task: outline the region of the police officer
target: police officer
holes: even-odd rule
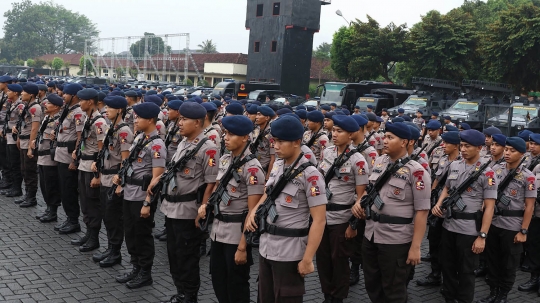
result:
[[[257,116],[257,112],[258,106],[254,104],[247,104],[246,107],[246,115],[252,122],[254,125]],[[217,114],[216,115],[217,117]]]
[[[210,238],[212,239],[210,269],[214,291],[219,302],[250,302],[250,294],[249,275],[250,267],[253,263],[251,252],[251,246],[247,246],[244,234],[241,229],[247,212],[252,210],[259,201],[264,192],[264,185],[262,181],[266,175],[255,156],[251,157],[249,149],[242,154],[243,149],[249,142],[249,135],[254,127],[251,120],[244,116],[238,116],[223,117],[222,124],[225,130],[225,147],[232,152],[221,156],[217,182],[221,182],[226,172],[235,160],[240,162],[234,168],[240,179],[230,178],[225,188],[230,197],[230,201],[221,201],[219,206],[221,213],[214,218]],[[204,203],[199,209],[199,217],[206,217],[206,206]]]
[[[303,144],[313,143],[309,146],[315,155],[318,161],[322,160],[321,151],[325,149],[327,145],[331,145],[325,131],[323,128],[324,119],[324,115],[319,111],[312,111],[307,114],[307,126],[308,130],[304,132],[303,139]],[[315,138],[312,137],[315,136]]]
[[[412,160],[408,160],[406,147],[411,137],[410,129],[404,123],[387,123],[383,151],[384,155],[377,159],[369,179],[375,186],[382,186],[377,196],[385,203],[383,208],[371,203],[365,209],[357,202],[353,208],[353,214],[357,217],[366,217],[366,225],[362,247],[363,266],[366,290],[372,302],[407,302],[407,285],[411,268],[420,263],[420,245],[425,232],[427,215],[430,208],[429,200],[431,183],[430,177],[421,165]],[[377,184],[376,180],[384,173],[391,175],[385,184]],[[371,211],[371,217],[367,216]]]
[[[78,177],[77,168],[75,161],[72,157],[72,153],[75,149],[80,139],[82,131],[84,127],[84,120],[85,116],[79,105],[79,99],[76,94],[83,89],[81,85],[76,83],[66,85],[63,92],[64,107],[58,121],[54,134],[57,143],[54,160],[59,164],[57,165],[60,184],[61,196],[62,205],[67,217],[65,221],[55,226],[54,229],[61,234],[67,234],[81,231],[78,219],[80,212],[80,208],[78,198]],[[80,245],[78,239],[72,244]],[[67,112],[67,115],[62,115]]]
[[[11,172],[9,169],[10,165],[7,161],[7,148],[6,139],[0,137],[0,169],[2,174],[2,178],[0,181],[0,190],[5,189],[11,187]],[[11,84],[12,80],[10,76],[0,76],[0,133],[7,122],[6,115],[9,107],[8,94],[8,84]]]
[[[485,159],[487,160],[492,160],[492,163],[489,165],[492,167],[505,161],[504,154],[504,152],[506,144],[507,137],[505,135],[501,134],[494,134],[492,137],[492,141],[493,141],[490,147],[490,155],[492,156],[483,156],[485,157],[489,157]]]
[[[440,132],[441,124],[438,120],[432,120],[427,123],[425,127],[428,133],[428,134],[424,139],[422,143],[422,145],[428,145],[425,150],[429,150],[435,143],[440,141],[440,135],[439,137]]]
[[[41,192],[44,200],[47,206],[45,212],[35,217],[44,223],[57,221],[57,210],[61,203],[58,171],[57,166],[57,162],[52,159],[51,154],[51,140],[56,124],[56,122],[60,115],[59,112],[63,104],[63,99],[56,94],[52,94],[47,97],[48,101],[45,105],[45,117],[41,124],[45,126],[40,137],[43,139],[38,142],[35,139],[31,144],[32,149],[38,146],[38,153],[34,155],[38,157],[37,161],[40,185]]]
[[[293,178],[289,180],[275,201],[276,209],[279,216],[275,222],[267,221],[267,232],[261,235],[260,240],[259,281],[258,285],[259,291],[259,303],[276,302],[302,302],[305,291],[304,277],[314,271],[313,258],[321,240],[325,225],[325,206],[327,202],[323,177],[316,167],[304,165],[307,161],[304,157],[300,158],[303,127],[298,119],[289,116],[285,116],[273,122],[271,133],[275,140],[276,155],[279,159],[274,165],[271,170],[270,178],[266,184],[267,188],[279,182],[285,170],[298,159],[296,169],[303,165],[304,170]],[[256,206],[250,213],[246,221],[246,230],[252,232],[256,230],[258,222],[254,219],[256,211],[266,199],[265,194]],[[312,218],[312,223],[309,227],[309,218],[310,214]],[[282,249],[287,246],[287,250]]]
[[[410,156],[417,155],[419,159],[415,160],[424,168],[429,175],[431,175],[431,170],[428,163],[424,157],[421,156],[425,155],[423,152],[419,154],[417,154],[421,151],[419,149],[415,149],[415,145],[418,141],[418,139],[420,135],[420,131],[417,127],[417,126],[413,124],[408,124],[413,122],[405,122],[411,133],[411,140],[409,140],[409,143],[407,147],[407,151]]]
[[[466,206],[462,212],[456,207],[452,208],[452,218],[444,218],[440,248],[440,260],[443,277],[443,286],[441,292],[447,302],[472,302],[474,296],[475,276],[473,271],[478,263],[478,255],[485,249],[485,243],[494,210],[494,205],[497,194],[497,188],[493,170],[488,167],[482,171],[480,176],[467,188],[460,195],[462,201]],[[433,214],[440,217],[444,216],[441,206],[443,201],[448,195],[449,190],[457,187],[470,176],[478,171],[484,165],[481,161],[480,152],[485,141],[484,135],[476,130],[465,130],[460,133],[460,149],[463,160],[451,162],[449,172],[445,186],[436,204],[432,210]]]
[[[447,126],[445,125],[450,125],[455,127],[456,125],[452,122],[451,121],[451,117],[449,116],[444,116],[444,125]]]
[[[460,143],[459,132],[454,131],[445,133],[441,136],[444,143],[444,151],[445,155],[441,157],[437,165],[437,169],[435,173],[435,178],[432,185],[432,204],[434,198],[439,196],[448,176],[450,163],[461,159],[459,150],[460,148]],[[430,225],[427,236],[429,243],[429,251],[427,255],[422,257],[422,261],[429,261],[431,264],[431,272],[426,277],[416,281],[417,285],[422,286],[437,286],[441,284],[441,266],[439,260],[439,248],[442,230],[442,220],[437,220],[435,225]]]
[[[331,191],[331,195],[326,206],[326,218],[327,224],[324,231],[322,239],[316,254],[317,267],[322,290],[326,303],[340,303],[348,296],[350,271],[348,257],[352,256],[353,240],[357,236],[357,231],[352,229],[348,222],[352,215],[350,210],[356,201],[363,195],[365,187],[368,183],[369,169],[364,156],[355,149],[350,147],[350,143],[353,136],[359,129],[358,123],[351,116],[337,115],[333,117],[334,125],[333,135],[332,135],[334,146],[326,148],[323,152],[323,159],[318,167],[325,176],[325,181],[332,175],[327,184],[327,191]],[[339,157],[349,158],[339,166],[335,164]],[[336,169],[340,175],[334,173]]]
[[[150,194],[146,191],[152,183],[156,183],[164,170],[167,150],[156,129],[156,124],[160,110],[159,106],[151,102],[145,102],[132,107],[137,116],[133,124],[142,132],[135,138],[131,147],[125,170],[121,169],[123,176],[116,175],[113,179],[113,183],[117,185],[116,194],[123,192],[124,197],[123,208],[125,243],[131,258],[130,263],[134,266],[130,272],[116,276],[116,281],[120,283],[126,283],[127,288],[134,289],[153,284],[151,273],[155,251],[152,230],[153,219],[156,207],[150,200]],[[120,178],[124,179],[123,185]]]
[[[537,166],[536,165],[540,164],[540,136],[534,135],[536,134],[531,134],[530,137],[530,153],[527,158],[524,162],[523,165],[529,169],[535,169],[533,168]]]
[[[417,126],[421,133],[422,136],[424,132],[425,123],[425,120],[422,118],[423,112],[422,110],[417,110],[416,115],[412,122],[413,123]]]
[[[361,145],[363,145],[362,149],[358,151],[365,157],[370,173],[372,170],[373,165],[375,162],[375,160],[378,156],[376,149],[368,143],[364,144],[365,140],[365,125],[369,122],[363,116],[359,115],[353,115],[352,118],[356,121],[359,126],[359,131],[352,135],[352,143],[350,147],[357,148]],[[363,240],[363,232],[360,239]]]
[[[202,106],[206,109],[207,113],[203,127],[204,131],[203,132],[205,136],[209,138],[217,147],[221,146],[221,138],[220,134],[214,127],[212,123],[213,120],[217,110],[217,108],[214,103],[204,102],[206,103],[202,103]]]
[[[273,117],[276,116],[274,111],[270,107],[266,106],[259,106],[257,110],[258,110],[256,121],[257,128],[254,129],[253,136],[254,142],[252,142],[252,146],[257,144],[257,157],[266,175],[265,179],[269,179],[270,170],[272,167],[275,160],[275,151],[272,143],[270,122]],[[261,142],[257,142],[258,139]]]
[[[206,111],[203,106],[195,102],[186,102],[179,107],[180,117],[180,133],[184,137],[172,159],[173,162],[180,161],[189,152],[195,151],[198,156],[191,159],[178,171],[174,172],[175,176],[166,187],[167,191],[160,209],[166,216],[167,248],[170,270],[173,280],[179,294],[185,294],[185,302],[197,302],[197,296],[200,285],[199,266],[199,249],[201,241],[202,233],[198,226],[198,205],[203,201],[207,201],[213,189],[218,171],[218,151],[214,143],[203,135],[203,128]],[[153,190],[153,183],[148,189]]]
[[[332,133],[333,127],[333,122],[332,117],[336,114],[333,112],[328,112],[324,113],[324,129],[327,133],[329,139],[331,140]]]
[[[163,122],[160,117],[163,117],[161,109],[161,107],[156,124],[156,129],[162,141],[164,141],[166,136],[166,130],[167,130],[164,123]],[[154,94],[149,95],[147,94],[144,98],[144,102],[151,102],[155,104],[159,107],[163,106],[162,105],[164,101],[158,96]]]
[[[490,287],[490,293],[488,297],[477,302],[483,303],[492,302],[507,302],[507,296],[513,286],[516,276],[516,269],[518,265],[523,243],[526,241],[529,227],[534,210],[534,206],[537,195],[535,182],[536,178],[529,170],[519,165],[526,150],[526,145],[524,140],[518,137],[508,137],[506,141],[506,146],[504,151],[505,163],[498,164],[493,167],[499,187],[505,186],[497,190],[505,196],[498,197],[496,205],[496,211],[489,230],[491,235],[486,241],[486,257],[488,265],[488,283]],[[511,172],[510,183],[501,184]],[[508,206],[500,199],[507,199]]]
[[[377,133],[374,129],[374,126],[377,121],[377,116],[373,113],[367,113],[366,116],[368,120],[368,122],[366,126],[365,125],[366,131],[366,137],[370,135],[370,138],[369,142],[372,146],[376,147],[375,148],[380,155],[383,147],[383,139],[382,134]]]
[[[124,113],[124,121],[128,124],[131,129],[132,132],[135,133],[134,126],[133,106],[137,104],[139,104],[140,101],[136,92],[134,91],[126,91],[125,95],[128,105]]]
[[[37,155],[34,156],[31,148],[29,148],[29,142],[35,140],[43,116],[41,107],[36,98],[39,92],[37,85],[33,83],[27,83],[23,88],[21,95],[21,100],[24,105],[23,113],[19,117],[20,128],[15,126],[11,129],[13,133],[18,134],[17,139],[17,146],[20,148],[21,170],[25,184],[26,195],[16,200],[21,208],[37,206],[36,194],[38,185],[37,166]]]
[[[122,115],[127,105],[126,99],[119,96],[108,96],[103,99],[106,106],[106,114],[112,123],[105,132],[106,136],[103,141],[101,148],[103,159],[92,164],[92,172],[100,172],[100,197],[101,213],[106,230],[108,244],[107,249],[103,252],[99,252],[93,255],[93,262],[99,262],[99,267],[109,267],[121,263],[122,257],[120,252],[123,241],[124,229],[122,199],[119,195],[114,194],[108,195],[110,190],[113,185],[112,180],[114,176],[118,173],[122,161],[128,158],[129,154],[129,150],[133,142],[133,134],[128,124],[122,119]],[[107,145],[104,142],[108,140]]]
[[[17,143],[16,138],[13,138],[12,134],[12,130],[16,125],[20,115],[24,110],[24,105],[20,99],[23,88],[18,84],[9,84],[7,94],[9,102],[8,109],[6,113],[6,121],[2,132],[5,139],[7,139],[7,162],[9,166],[9,170],[11,171],[11,187],[7,188],[4,190],[0,191],[0,194],[4,195],[7,197],[15,197],[22,196],[22,189],[21,189],[23,178],[22,179],[21,168],[20,153],[16,143]]]
[[[495,134],[502,134],[502,132],[497,128],[493,126],[486,128],[483,132],[485,136],[485,145],[482,147],[481,156],[486,156],[486,155],[490,156],[490,147],[493,141],[492,136]]]

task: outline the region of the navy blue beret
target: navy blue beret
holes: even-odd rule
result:
[[[23,91],[23,87],[21,85],[17,84],[8,84],[8,90],[12,91],[13,92],[21,93]]]
[[[161,93],[163,96],[168,96],[166,95],[171,94],[171,92],[169,91],[164,91]]]
[[[47,83],[46,86],[49,87],[55,87],[56,85],[57,84],[53,81],[51,81]]]
[[[428,122],[425,127],[429,130],[436,130],[441,128],[441,123],[437,120],[432,120]]]
[[[342,109],[342,111],[345,115],[349,116],[350,115],[350,111],[347,109]]]
[[[203,99],[198,96],[196,96],[192,99],[196,100],[194,101],[200,104],[203,103],[202,100]]]
[[[437,112],[432,112],[432,116],[438,117],[439,115],[439,113]]]
[[[56,87],[57,89],[63,92],[64,88],[64,85],[62,84],[58,84]]]
[[[458,131],[460,130],[456,127],[452,125],[447,125],[445,127],[447,132],[448,131]]]
[[[205,103],[200,103],[206,110],[208,112],[212,112],[217,110],[217,108],[214,103],[208,102],[203,102]]]
[[[526,151],[526,143],[522,138],[518,137],[510,137],[506,139],[506,145],[515,148],[518,152],[523,153],[527,152]]]
[[[133,109],[136,114],[140,117],[146,119],[157,118],[159,113],[161,112],[161,110],[159,106],[154,103],[150,102],[145,102],[133,106]]]
[[[451,117],[447,115],[448,116],[444,116],[444,120],[451,120]]]
[[[460,132],[460,138],[461,140],[474,146],[481,146],[485,144],[485,135],[478,131],[473,129],[469,129],[471,130],[465,130]]]
[[[464,122],[460,124],[460,127],[464,130],[466,130],[471,129],[470,125],[467,123]]]
[[[98,93],[95,89],[91,88],[86,88],[77,92],[77,97],[81,100],[88,100],[92,99],[97,100],[98,94]]]
[[[298,117],[305,120],[306,118],[307,120],[307,114],[308,114],[307,110],[302,109],[298,110],[297,108],[296,112],[295,112]]]
[[[501,130],[496,127],[492,126],[485,129],[484,128],[483,134],[491,136],[495,134],[500,134],[502,133]]]
[[[501,134],[494,134],[492,137],[494,142],[502,146],[504,146],[506,145],[506,141],[507,137],[505,135]]]
[[[141,98],[143,94],[143,91],[138,90],[137,92],[136,90],[137,96],[137,97]]]
[[[200,104],[199,104],[195,102],[185,102],[180,106],[179,110],[180,114],[184,117],[191,119],[198,119],[205,118],[207,113],[206,109]]]
[[[273,109],[268,106],[258,106],[257,111],[261,113],[261,115],[269,117],[274,117],[276,115]]]
[[[341,110],[336,110],[334,111],[335,115],[345,115],[345,113]]]
[[[335,125],[339,127],[348,132],[355,132],[359,130],[359,128],[358,124],[352,117],[344,115],[336,115],[332,117],[332,119]]]
[[[122,109],[127,107],[127,100],[124,98],[120,96],[108,96],[103,99],[103,100],[106,105],[114,109]]]
[[[302,139],[304,131],[304,128],[298,118],[289,115],[285,115],[276,120],[272,123],[271,130],[271,135],[276,138],[281,140],[288,141],[294,141]]]
[[[382,111],[387,112],[387,108],[383,108]]]
[[[322,105],[320,108],[323,110],[331,111],[329,110],[331,110],[330,106],[326,105]]]
[[[228,116],[224,117],[221,121],[223,127],[231,133],[240,136],[244,136],[250,134],[253,130],[254,126],[252,122],[248,117],[241,115],[236,115],[232,116]]]
[[[157,91],[153,90],[147,90],[146,93],[146,95],[156,95],[157,93]]]
[[[296,106],[295,110],[307,110],[307,108],[303,105],[300,105]]]
[[[310,112],[316,110],[316,107],[314,106],[307,106],[307,111]]]
[[[390,122],[386,124],[385,128],[387,132],[390,132],[400,138],[409,140],[411,138],[411,134],[410,130],[408,126],[402,122],[398,122],[392,123]]]
[[[27,79],[25,78],[22,78],[18,79],[18,82],[27,82]]]
[[[113,91],[108,94],[111,95],[120,96],[124,97],[125,95],[126,94],[122,91],[117,90],[113,90]]]
[[[376,122],[377,118],[377,117],[374,113],[370,112],[365,114],[367,116],[368,120],[369,121]]]
[[[29,94],[36,95],[39,93],[39,89],[37,85],[33,83],[28,83],[24,86],[23,91],[24,91]]]
[[[360,115],[352,115],[352,117],[357,123],[359,127],[361,127],[367,124],[368,122],[369,121]]]
[[[52,103],[54,105],[58,106],[62,106],[63,104],[63,98],[56,94],[50,94],[47,98],[48,102]]]
[[[528,141],[530,141],[530,135],[534,133],[528,130],[523,130],[518,133],[518,136],[523,139],[523,140],[527,142]]]
[[[460,143],[460,141],[459,132],[453,131],[448,131],[450,132],[443,133],[441,136],[444,142],[451,144],[459,145]]]
[[[5,83],[9,82],[13,80],[10,76],[0,76],[0,83]]]
[[[353,108],[357,109],[360,109],[360,106],[357,105]]]
[[[536,144],[540,144],[540,134],[536,134],[534,133],[530,135],[530,141],[532,141],[536,143]]]
[[[399,123],[404,122],[406,121],[401,117],[396,117],[392,119],[392,122],[394,123],[401,122]]]
[[[177,110],[179,109],[183,102],[179,100],[172,100],[167,103],[167,107],[170,109]]]
[[[377,116],[377,122],[381,123],[385,121],[381,118],[382,117]]]
[[[258,105],[256,106],[260,106],[263,104],[259,101],[257,100],[252,103]]]
[[[410,129],[411,135],[410,140],[418,140],[420,136],[420,132],[416,126],[408,125],[409,131]]]
[[[165,98],[164,95],[160,94],[156,94],[157,98],[158,96],[163,102]]]
[[[246,110],[248,114],[257,114],[258,110],[258,106],[254,104],[253,104],[246,106]]]
[[[403,108],[398,108],[398,113],[404,113],[405,112]]]
[[[417,112],[423,115],[423,111],[421,110],[417,110]]]
[[[137,97],[137,92],[136,92],[132,90],[129,90],[124,93],[126,97]]]
[[[144,98],[144,102],[151,102],[159,106],[161,106],[163,104],[163,100],[156,95],[146,95]]]
[[[178,100],[177,96],[170,94],[166,96],[168,101]]]
[[[407,115],[405,115],[401,117],[405,120],[403,121],[411,121],[411,118]]]
[[[286,108],[282,108],[280,109],[275,113],[279,116],[285,114],[292,113],[292,111],[290,109]]]
[[[373,105],[367,105],[367,108],[372,109],[373,109]]]
[[[77,83],[70,83],[72,84],[67,84],[62,90],[64,94],[75,95],[77,95],[78,92],[84,88],[79,84]]]
[[[235,115],[242,115],[244,110],[241,104],[234,102],[236,103],[232,103],[226,106],[225,110],[227,111],[225,112]]]
[[[219,108],[223,105],[221,101],[217,100],[213,100],[212,103],[214,103],[216,106],[216,108]],[[181,100],[183,100],[182,98]]]
[[[39,90],[46,91],[48,90],[47,86],[43,84],[39,84],[37,85]]]
[[[325,119],[332,119],[333,116],[336,115],[335,112],[326,112],[324,115]]]
[[[322,112],[314,110],[315,111],[312,111],[307,114],[307,118],[309,121],[316,122],[323,122],[325,117],[323,113],[322,115]]]
[[[146,90],[142,90],[140,91],[141,95],[142,98],[142,95],[146,95],[147,91]]]
[[[269,104],[268,106],[275,112],[279,109],[279,108],[277,104]]]
[[[104,92],[100,91],[99,90],[97,100],[99,101],[103,101],[106,96],[107,96]]]

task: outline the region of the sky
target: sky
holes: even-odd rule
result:
[[[140,0],[53,0],[71,11],[86,15],[92,22],[96,24],[102,38],[141,36],[147,31],[157,35],[164,34],[190,33],[190,49],[196,49],[198,44],[210,38],[217,46],[218,53],[248,53],[249,33],[245,28],[246,0],[160,0],[156,1]],[[433,9],[445,13],[461,5],[463,0],[356,0],[332,0],[331,5],[322,6],[320,31],[314,35],[314,48],[324,42],[331,43],[334,32],[348,23],[335,13],[339,9],[347,21],[359,20],[367,21],[366,15],[372,16],[382,27],[392,22],[398,25],[405,23],[410,27],[421,20],[421,16]],[[185,39],[179,38],[169,38],[172,49],[185,48]],[[128,43],[127,39],[115,40],[115,53],[125,50]],[[4,14],[12,5],[0,5],[0,24],[4,25],[5,19]],[[112,50],[112,40],[103,40],[101,47],[104,51]],[[17,0],[2,0],[2,4],[9,2],[13,2]],[[36,3],[41,1],[31,0]]]

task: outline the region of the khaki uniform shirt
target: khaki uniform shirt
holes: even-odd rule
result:
[[[124,119],[124,120],[129,126],[132,132],[134,133],[134,112],[132,106],[128,106],[126,109],[126,113]]]
[[[276,209],[279,216],[275,223],[270,223],[284,228],[301,229],[308,228],[310,213],[309,208],[327,204],[324,178],[316,167],[310,166],[288,183],[275,201],[276,205]],[[302,259],[307,245],[308,237],[287,237],[263,233],[260,238],[260,245],[259,252],[261,256],[269,260],[286,262],[289,261],[298,261]],[[277,182],[286,168],[283,160],[276,160],[271,170],[270,177],[266,185],[267,187]],[[304,164],[308,160],[304,158],[299,160],[298,165]]]
[[[180,134],[180,127],[176,128],[175,134],[171,134],[171,133],[175,127],[174,123],[169,123],[168,129],[167,132],[170,137],[171,135],[171,139],[168,147],[167,148],[167,157],[166,162],[170,162],[172,158],[176,151],[179,144],[182,140],[182,136]]]
[[[506,206],[502,203],[498,203],[497,207],[502,210],[525,210],[525,198],[536,198],[537,196],[536,183],[535,185],[536,177],[532,172],[525,168],[518,168],[517,174],[505,189],[503,194],[511,199],[508,206]],[[511,217],[494,215],[492,221],[492,225],[503,229],[519,232],[521,229],[523,217]],[[506,163],[498,164],[493,167],[498,184],[500,184],[509,172]]]
[[[50,150],[51,134],[53,133],[57,123],[60,113],[57,113],[54,117],[50,118],[50,121],[48,116],[43,119],[42,123],[47,122],[47,125],[43,132],[43,134],[41,142],[35,142],[38,146],[38,151],[43,151]],[[50,154],[46,155],[38,156],[37,164],[43,166],[57,166],[57,162],[52,160]]]
[[[380,150],[382,150],[384,146],[384,141],[383,143],[384,137],[385,136],[373,130],[370,132],[375,134],[371,137],[375,139],[375,146],[374,144],[375,149]]]
[[[84,120],[86,116],[78,104],[70,106],[69,112],[64,120],[57,136],[57,142],[64,142],[77,141],[77,132],[82,132],[84,125]],[[68,147],[57,147],[55,155],[55,161],[62,163],[69,164],[73,161],[71,152],[68,151]]]
[[[264,135],[261,141],[258,146],[257,155],[257,157],[263,169],[267,169],[267,167],[270,163],[270,159],[271,155],[275,155],[274,144],[274,140],[270,133],[271,128],[268,126],[264,133]],[[256,141],[256,139],[258,137],[254,137]]]
[[[425,120],[422,118],[414,118],[412,122],[417,126],[420,131],[422,131],[422,130],[425,125]]]
[[[328,184],[328,187],[333,195],[331,199],[328,203],[344,205],[353,205],[356,201],[356,186],[368,184],[368,177],[370,173],[368,165],[366,160],[361,153],[356,152],[339,168],[340,180],[335,174]],[[319,166],[320,170],[325,177],[333,163],[339,157],[337,147],[327,147],[324,152],[324,157]],[[326,211],[327,225],[333,225],[340,224],[348,222],[352,215],[351,209],[338,211]],[[345,152],[350,152],[348,148]]]
[[[118,129],[117,126],[123,123],[122,119],[116,126],[109,126],[112,127],[116,127],[109,139],[109,145],[102,148],[109,148],[109,155],[108,159],[104,159],[104,164],[103,169],[112,169],[119,168],[122,161],[122,157],[121,153],[125,151],[129,151],[134,139],[134,135],[128,124]],[[115,174],[103,174],[102,172],[100,180],[102,186],[109,187],[113,187],[112,179]],[[105,135],[108,131],[108,128],[105,132]]]
[[[103,141],[106,135],[107,125],[105,119],[100,115],[98,111],[94,111],[91,117],[87,116],[85,120],[85,124],[95,118],[99,116],[92,124],[88,130],[88,134],[85,141],[81,142],[80,146],[81,150],[81,155],[85,156],[89,156],[96,155],[99,151],[98,145],[98,141]],[[82,171],[88,172],[92,172],[91,166],[94,160],[86,160],[80,159],[78,169]]]
[[[318,161],[322,160],[322,158],[321,151],[325,149],[326,147],[331,145],[327,135],[325,131],[321,130],[321,134],[318,138],[314,140],[313,145],[310,147],[313,152],[315,155]],[[316,133],[309,130],[305,132],[302,139],[302,144],[307,144],[310,140],[314,134],[314,133]]]
[[[11,111],[9,116],[8,125],[8,132],[10,133],[5,134],[5,135],[7,139],[7,144],[9,145],[16,144],[16,141],[13,139],[12,134],[12,128],[17,125],[16,124],[19,119],[19,115],[24,111],[24,105],[20,99],[16,101],[11,103],[10,108]]]
[[[309,162],[316,166],[318,165],[318,162],[316,157],[312,150],[305,145],[301,145],[301,149],[304,154],[304,157],[309,160]]]
[[[207,140],[199,150],[194,158],[187,162],[186,166],[180,171],[176,172],[176,177],[171,182],[167,190],[167,194],[172,195],[183,195],[190,194],[197,191],[197,189],[206,183],[215,183],[218,172],[218,153],[217,148],[211,140]],[[196,219],[198,212],[198,206],[197,201],[172,203],[164,199],[160,209],[168,218],[179,219]],[[171,161],[177,161],[185,154],[195,148],[199,141],[205,137],[202,131],[192,142],[188,142],[185,137],[178,146],[178,148]],[[174,184],[172,182],[176,182],[176,190],[173,192]]]
[[[203,132],[206,137],[210,140],[219,148],[220,148],[221,144],[221,138],[219,134],[220,133],[216,131],[212,125],[209,125]]]
[[[156,124],[156,128],[161,139],[164,140],[165,140],[167,129],[163,122],[164,121],[158,120]]]
[[[376,150],[373,146],[368,146],[365,150],[360,153],[364,156],[365,160],[366,158],[366,162],[368,165],[369,171],[371,172],[376,159],[379,156]],[[353,144],[350,145],[351,148],[355,148],[358,146],[353,143]]]
[[[480,153],[481,157],[486,156],[491,156],[491,154],[490,147],[488,147],[484,145],[484,147],[483,145]]]
[[[540,164],[534,168],[532,172],[533,174],[536,178],[536,187],[540,186]],[[537,201],[535,204],[534,212],[534,216],[536,217],[540,217],[540,205]]]
[[[380,211],[374,204],[371,209],[375,213],[406,218],[414,218],[415,211],[424,210],[430,210],[431,178],[424,169],[418,162],[410,160],[392,176],[389,179],[382,187],[379,194],[385,205]],[[365,237],[370,240],[373,239],[374,243],[383,244],[404,244],[412,242],[414,231],[414,222],[410,224],[389,224],[366,220]],[[387,166],[391,163],[388,155],[383,155],[376,160],[372,173],[369,178],[370,183],[374,183],[381,174],[386,170]]]
[[[463,211],[467,213],[474,213],[482,209],[484,199],[497,199],[497,186],[493,170],[488,167],[483,172],[481,176],[468,188],[461,194],[461,198],[467,206]],[[448,177],[445,185],[449,190],[460,185],[477,169],[484,163],[479,160],[475,165],[467,165],[464,160],[451,162]],[[476,224],[474,220],[452,219],[444,219],[443,227],[449,231],[466,235],[477,236],[478,232],[476,228]],[[458,211],[456,207],[451,211]]]
[[[233,215],[241,214],[248,209],[248,196],[257,195],[263,195],[264,191],[264,185],[265,175],[257,159],[252,159],[239,168],[237,172],[241,179],[239,183],[232,177],[227,186],[227,192],[230,197],[228,205],[224,203],[220,203],[219,207],[222,214]],[[236,245],[239,244],[242,234],[241,227],[243,223],[228,223],[214,219],[210,236],[213,241],[217,241],[223,243]],[[227,154],[222,156],[219,162],[219,172],[217,176],[217,182],[221,180],[231,164],[233,160],[231,154]],[[242,157],[246,157],[251,153],[247,150]]]
[[[0,101],[4,99],[5,97],[5,101],[0,109],[0,127],[2,127],[5,121],[7,111],[9,103],[9,102],[7,99],[7,93],[3,92],[0,92]]]
[[[42,109],[38,102],[34,100],[28,105],[27,112],[21,127],[20,136],[29,136],[31,132],[33,122],[41,122],[43,118],[43,114]],[[29,149],[29,144],[30,138],[26,139],[20,139],[20,145],[21,149]]]

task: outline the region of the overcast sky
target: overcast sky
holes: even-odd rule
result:
[[[142,36],[144,32],[151,32],[157,34],[190,33],[191,42],[189,48],[194,49],[202,40],[211,39],[217,46],[219,52],[247,53],[248,47],[248,32],[245,28],[246,0],[161,0],[155,1],[137,0],[54,0],[55,3],[62,5],[71,11],[86,15],[97,27],[100,32],[100,38],[136,36]],[[336,15],[336,10],[340,9],[345,17],[349,22],[357,18],[365,22],[367,13],[383,26],[391,22],[398,24],[406,23],[409,27],[420,21],[422,15],[431,10],[437,10],[444,13],[462,4],[464,0],[413,0],[409,1],[399,0],[331,0],[332,4],[322,7],[320,32],[314,35],[314,48],[323,42],[331,43],[333,34],[340,27],[347,24],[343,18]],[[0,22],[3,26],[6,19],[3,15],[12,5],[0,5]],[[125,50],[127,43],[127,39],[116,42],[115,53]],[[170,42],[172,49],[184,48],[186,44],[178,39]],[[103,42],[102,48],[112,48],[107,42]],[[2,4],[12,2],[16,0],[2,0]],[[40,1],[31,0],[36,3]]]

